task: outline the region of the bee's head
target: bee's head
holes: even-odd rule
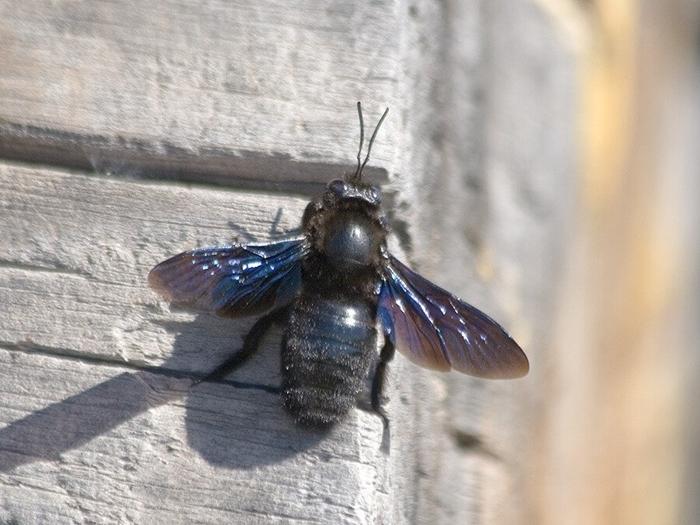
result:
[[[327,205],[337,205],[350,204],[353,202],[363,203],[372,207],[380,207],[382,199],[381,190],[376,186],[357,180],[351,180],[335,179],[328,184],[322,198]]]

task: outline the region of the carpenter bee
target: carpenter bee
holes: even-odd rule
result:
[[[495,379],[522,377],[528,372],[529,362],[521,349],[495,320],[417,274],[389,253],[386,242],[390,227],[381,207],[381,191],[361,178],[377,133],[387,114],[387,108],[373,131],[363,163],[364,128],[361,105],[357,104],[360,123],[360,142],[355,173],[329,183],[324,192],[309,203],[302,217],[302,235],[267,244],[250,244],[203,248],[179,254],[153,267],[148,277],[150,286],[169,301],[209,309],[226,318],[264,314],[246,334],[242,348],[209,374],[194,382],[221,380],[253,355],[267,329],[275,322],[286,325],[281,345],[282,379],[281,396],[284,407],[300,424],[324,428],[339,421],[356,403],[371,373],[371,406],[388,428],[388,419],[382,405],[386,368],[397,349],[417,365],[441,371],[455,370],[478,377]],[[378,331],[383,331],[383,346],[377,359]]]

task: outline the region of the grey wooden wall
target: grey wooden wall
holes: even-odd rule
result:
[[[576,55],[568,34],[544,1],[524,0],[225,2],[29,1],[0,3],[0,507],[0,519],[22,523],[531,523],[529,463],[536,452],[555,288],[572,208]],[[399,355],[392,364],[389,411],[394,431],[390,456],[380,453],[381,422],[359,409],[327,436],[298,429],[285,415],[276,396],[259,389],[207,384],[188,392],[189,381],[151,373],[153,365],[181,371],[208,371],[235,349],[252,321],[223,320],[207,314],[170,308],[145,286],[148,269],[167,256],[192,247],[248,239],[267,240],[297,227],[305,202],[329,180],[352,168],[358,140],[355,100],[363,100],[368,121],[375,121],[385,106],[392,108],[374,149],[369,174],[387,192],[395,234],[391,245],[421,272],[496,316],[507,326],[531,358],[532,372],[525,380],[497,383],[415,369]],[[279,331],[234,379],[251,384],[277,384]]]

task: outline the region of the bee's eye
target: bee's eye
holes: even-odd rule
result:
[[[328,185],[328,189],[335,194],[341,197],[345,192],[347,188],[346,182],[340,179],[332,180]]]

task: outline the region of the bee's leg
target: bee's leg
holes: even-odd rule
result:
[[[372,384],[371,401],[373,411],[379,415],[382,419],[384,427],[384,433],[382,441],[382,449],[386,452],[388,452],[390,436],[388,416],[382,405],[383,397],[383,390],[385,382],[387,364],[393,359],[395,351],[394,346],[387,336],[380,354],[380,358],[375,370]]]
[[[193,386],[202,382],[213,382],[221,380],[248,360],[258,348],[263,337],[270,327],[274,324],[285,320],[289,314],[289,306],[285,306],[274,311],[260,318],[252,327],[245,337],[243,347],[233,355],[211,372],[203,377],[196,378],[193,383]]]

